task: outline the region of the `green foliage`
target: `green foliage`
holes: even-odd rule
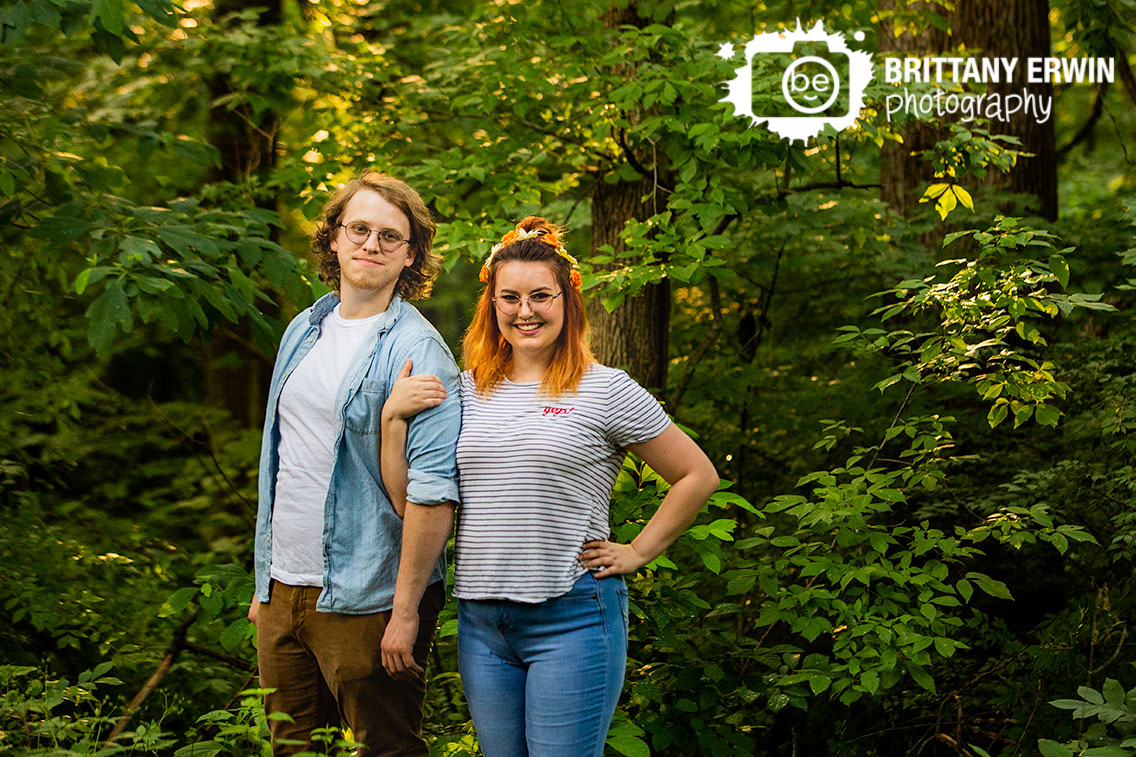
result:
[[[174,743],[157,722],[146,723],[120,735],[112,745],[104,743],[115,722],[115,712],[102,689],[122,685],[120,679],[107,675],[113,663],[105,662],[90,670],[80,673],[74,684],[65,678],[54,678],[30,666],[0,666],[0,750],[13,755],[48,754],[74,754],[107,755],[126,753],[151,753],[171,747]]]
[[[1077,691],[1081,699],[1060,699],[1052,701],[1051,705],[1059,709],[1072,711],[1072,717],[1076,719],[1088,719],[1094,718],[1098,721],[1090,725],[1080,738],[1062,743],[1049,739],[1039,739],[1038,748],[1044,757],[1072,757],[1079,754],[1088,757],[1125,757],[1136,753],[1136,688],[1126,691],[1116,679],[1108,678],[1100,690],[1087,686],[1080,686]]]
[[[1125,633],[1136,613],[1130,578],[1136,547],[1136,416],[1133,212],[1116,201],[1136,188],[1121,153],[1134,120],[1119,85],[1110,89],[1095,134],[1061,157],[1062,220],[1053,226],[992,216],[1006,195],[975,188],[1016,163],[1019,146],[986,124],[957,125],[922,154],[938,178],[920,192],[942,217],[966,207],[976,229],[948,235],[952,261],[923,244],[942,235],[922,218],[896,219],[877,198],[879,146],[900,141],[905,122],[887,123],[879,106],[890,85],[874,81],[858,127],[795,146],[745,125],[717,100],[737,64],[713,55],[721,41],[744,41],[765,18],[791,19],[801,11],[790,5],[636,3],[614,22],[610,4],[387,3],[383,8],[327,2],[218,15],[208,6],[23,0],[0,11],[0,238],[6,383],[0,388],[0,503],[9,526],[0,537],[0,649],[8,662],[0,711],[3,751],[96,753],[127,699],[147,681],[179,627],[188,646],[110,752],[263,755],[268,744],[259,690],[247,689],[254,633],[246,619],[259,435],[253,414],[212,406],[247,393],[256,405],[257,361],[272,353],[280,325],[321,291],[304,259],[307,230],[329,189],[364,165],[395,173],[419,188],[436,215],[447,274],[424,309],[455,345],[476,290],[476,263],[512,221],[535,210],[569,224],[589,295],[612,309],[657,282],[671,287],[668,411],[693,429],[731,487],[720,490],[687,536],[631,581],[629,684],[607,741],[612,754],[927,754],[947,736],[977,754],[1024,755],[1040,736],[1071,736],[1046,702],[1132,660]],[[427,737],[433,754],[478,754],[455,665],[456,620],[452,601],[443,612],[427,698]],[[1134,50],[1130,2],[1052,3],[1055,54],[1116,56]],[[807,9],[833,27],[874,29],[878,17],[909,31],[947,27],[943,7],[820,2]],[[652,471],[629,460],[612,503],[618,538],[633,538],[667,489]],[[1058,143],[1079,131],[1097,91],[1075,86],[1057,88]],[[1101,724],[1076,736],[1061,749],[1120,748],[1117,725]],[[634,220],[607,230],[608,209],[592,204],[600,189],[639,209]],[[892,282],[873,318],[863,299]],[[619,241],[589,252],[599,231]],[[232,172],[233,138],[246,161]],[[347,748],[329,732],[326,751]]]
[[[727,659],[734,644],[752,644],[743,635],[717,630],[709,634],[695,622],[698,617],[726,618],[732,610],[729,606],[713,606],[703,598],[706,582],[725,580],[730,550],[741,515],[762,516],[745,498],[728,491],[725,481],[696,522],[663,557],[658,558],[629,580],[630,613],[628,679],[629,696],[618,712],[607,743],[617,753],[634,757],[663,750],[753,754],[754,743],[741,727],[747,718],[736,708],[744,703],[738,692],[744,676],[719,661]],[[628,542],[638,534],[670,486],[643,462],[628,458],[617,480],[611,511],[617,541]]]
[[[89,289],[102,291],[87,310],[90,344],[101,354],[112,345],[117,329],[128,333],[133,325],[132,312],[144,323],[159,322],[188,342],[196,332],[223,318],[233,323],[247,317],[260,348],[271,354],[283,325],[266,320],[259,309],[272,302],[268,292],[283,289],[297,303],[308,297],[308,284],[294,255],[268,239],[275,215],[255,208],[232,212],[202,208],[196,200],[175,201],[167,208],[140,208],[112,197],[106,207],[91,211],[92,222],[69,217],[66,205],[30,233],[58,243],[87,233],[92,240],[86,266],[75,279],[75,293],[82,295]]]
[[[1057,289],[1067,287],[1070,269],[1065,257],[1073,249],[1056,250],[1049,232],[1021,226],[1018,219],[1000,217],[988,231],[969,230],[949,233],[944,246],[971,234],[980,248],[974,259],[943,260],[939,265],[959,268],[948,280],[936,282],[936,276],[904,281],[882,295],[894,295],[898,301],[875,310],[884,321],[901,314],[917,317],[929,313],[939,322],[936,332],[919,333],[903,330],[887,333],[880,329],[864,331],[849,325],[837,342],[856,342],[865,352],[881,352],[897,359],[899,371],[876,385],[881,391],[903,379],[916,385],[928,381],[964,381],[973,385],[984,401],[993,400],[987,419],[994,428],[1012,412],[1016,429],[1033,415],[1040,424],[1055,426],[1061,412],[1046,402],[1066,396],[1068,385],[1053,378],[1054,364],[1030,357],[1031,349],[1047,346],[1036,320],[1070,314],[1076,308],[1107,311],[1115,309],[1096,294],[1061,294]]]

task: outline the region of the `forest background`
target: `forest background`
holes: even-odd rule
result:
[[[214,0],[16,0],[0,7],[0,215],[2,311],[0,605],[0,751],[9,754],[268,754],[254,673],[254,631],[247,622],[260,426],[276,340],[287,321],[323,292],[306,251],[312,220],[329,190],[364,166],[394,173],[418,188],[437,217],[446,270],[423,310],[456,349],[478,291],[477,262],[516,219],[535,211],[570,226],[569,247],[583,262],[597,355],[647,384],[708,451],[726,482],[676,547],[632,579],[631,647],[625,692],[607,744],[612,755],[1136,755],[1136,586],[1136,323],[1133,318],[1136,211],[1136,4],[1131,0],[1011,0],[799,2],[390,2]],[[797,20],[865,36],[878,70],[855,127],[792,145],[719,102],[751,36]],[[1029,85],[1057,102],[1052,119],[959,123],[886,118],[880,61],[888,55],[1105,57],[1116,62],[1114,84]],[[456,669],[453,605],[442,614],[426,713],[432,754],[477,754]],[[616,535],[632,538],[666,486],[633,459],[620,477],[613,508]],[[779,91],[784,62],[754,60],[754,96]],[[330,753],[348,734],[326,734]]]

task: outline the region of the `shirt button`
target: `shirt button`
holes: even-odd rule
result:
[[[310,337],[305,340],[309,343],[313,341],[313,339],[314,338]]]

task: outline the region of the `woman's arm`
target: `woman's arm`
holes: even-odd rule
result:
[[[584,543],[580,558],[585,568],[594,570],[597,578],[633,573],[663,553],[693,521],[709,497],[718,487],[720,480],[714,466],[702,450],[691,438],[672,423],[658,436],[646,442],[630,445],[628,449],[639,456],[671,486],[659,508],[636,538],[629,545],[601,540]]]
[[[412,361],[407,359],[382,409],[381,428],[380,466],[383,483],[393,507],[401,519],[405,514],[409,466],[406,455],[408,421],[411,417],[425,409],[439,405],[448,396],[444,386],[436,376],[425,374],[411,377]]]

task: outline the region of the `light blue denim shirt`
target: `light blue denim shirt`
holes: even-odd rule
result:
[[[438,375],[446,387],[448,398],[440,405],[417,414],[408,425],[407,454],[410,467],[407,500],[424,506],[458,501],[458,479],[455,455],[460,423],[458,372],[454,357],[437,331],[414,307],[396,296],[373,327],[374,332],[355,356],[338,391],[333,469],[324,508],[323,547],[323,589],[317,602],[317,610],[359,615],[391,609],[401,550],[402,521],[394,511],[382,482],[379,462],[381,409],[407,358],[413,360],[413,373]],[[255,542],[256,593],[261,602],[269,602],[273,510],[279,461],[278,446],[280,435],[277,407],[284,384],[318,339],[322,322],[340,300],[333,294],[327,294],[293,320],[284,333],[275,364],[267,407],[259,470],[259,501]],[[445,578],[444,554],[433,570],[429,584]]]

